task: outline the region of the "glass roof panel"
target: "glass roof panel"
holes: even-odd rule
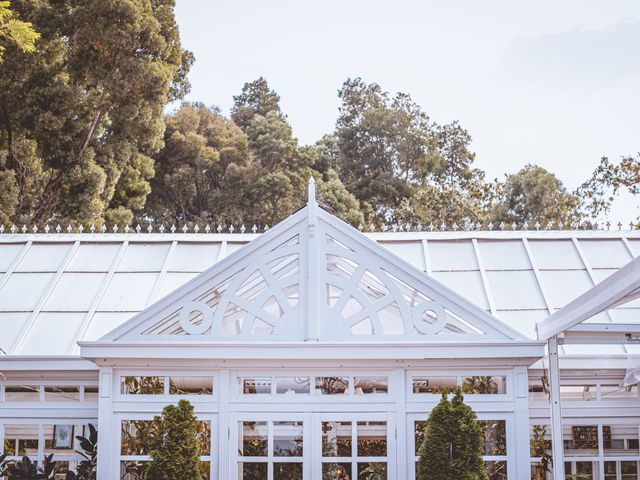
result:
[[[617,308],[609,310],[609,313],[614,321],[618,323],[640,323],[640,308]],[[631,305],[629,303],[625,305]]]
[[[619,268],[625,265],[633,259],[627,249],[621,240],[617,239],[612,240],[579,240],[579,244],[584,254],[586,261],[590,267],[595,269],[602,268]]]
[[[432,276],[457,293],[484,309],[489,307],[481,275],[479,271],[461,272],[433,272]]]
[[[112,330],[116,328],[135,315],[135,312],[96,312],[92,318],[84,335],[83,340],[96,340],[110,332]]]
[[[479,240],[478,244],[483,263],[486,270],[513,270],[532,269],[523,243],[520,239],[514,240],[497,241],[493,240]]]
[[[75,340],[75,336],[84,318],[85,314],[81,313],[55,313],[45,312],[39,314],[24,343],[19,353],[26,355],[43,353],[43,344],[47,345],[46,350],[46,354],[60,355],[68,353],[70,348]]]
[[[154,299],[154,301],[167,295],[183,285],[193,278],[198,275],[198,273],[192,272],[167,272],[163,280],[157,299]]]
[[[117,272],[139,272],[160,271],[167,256],[170,247],[170,243],[130,243],[127,248],[117,268]]]
[[[617,269],[593,269],[592,272],[596,282],[599,283],[601,282],[608,277],[613,273],[617,271]]]
[[[432,271],[479,270],[478,265],[473,246],[471,240],[449,241],[434,241],[430,240],[428,243],[429,263],[430,261]]]
[[[121,246],[121,243],[83,243],[78,248],[66,269],[68,271],[91,272],[108,272],[117,253]]]
[[[0,311],[29,311],[34,309],[45,290],[55,275],[54,273],[14,273],[9,279],[0,293]]]
[[[225,249],[224,256],[225,257],[226,257],[233,253],[246,244],[248,242],[228,242]]]
[[[217,261],[221,245],[220,243],[201,243],[179,242],[176,247],[173,257],[168,268],[169,271],[180,272],[201,272],[213,266]]]
[[[497,310],[495,316],[528,337],[533,339],[537,339],[536,323],[548,317],[549,315],[547,310]]]
[[[11,313],[0,312],[0,347],[4,352],[8,352],[15,341],[20,331],[31,314],[29,312]],[[40,349],[45,350],[42,345]]]
[[[425,270],[424,258],[422,244],[419,240],[414,241],[404,242],[378,242],[385,248],[420,270]]]
[[[550,271],[540,271],[541,279],[553,308],[561,308],[585,292],[593,286],[591,281],[586,271],[582,270]]]
[[[141,311],[146,305],[152,292],[158,273],[115,273],[98,308],[99,311]]]
[[[8,244],[2,243],[0,246],[2,253],[0,256],[0,272],[6,272],[9,267],[13,262],[23,248],[25,244],[23,243]]]
[[[90,308],[101,285],[107,273],[73,273],[63,273],[56,284],[43,309],[45,311],[88,311]]]
[[[559,270],[570,269],[584,269],[585,267],[575,247],[570,239],[564,239],[560,240],[529,240],[528,242],[535,262],[539,269],[555,269]]]
[[[631,250],[635,258],[636,257],[640,255],[640,239],[628,239],[628,243]]]
[[[487,277],[491,293],[493,297],[496,309],[501,310],[507,310],[516,309],[520,310],[537,309],[544,309],[546,306],[535,277],[532,271],[488,271]]]
[[[56,272],[61,265],[65,257],[73,245],[72,243],[55,243],[49,244],[42,243],[38,244],[34,243],[29,250],[16,269],[16,272]]]

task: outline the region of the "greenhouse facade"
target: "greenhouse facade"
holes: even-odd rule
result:
[[[485,463],[491,479],[553,479],[544,466],[553,446],[566,474],[592,479],[623,480],[640,479],[638,370],[640,363],[640,306],[635,285],[640,242],[640,231],[606,230],[391,231],[367,234],[344,223],[316,201],[312,184],[308,204],[265,233],[181,232],[9,232],[0,234],[0,363],[0,434],[9,459],[26,455],[37,461],[49,454],[71,468],[79,460],[73,436],[84,433],[87,424],[97,425],[100,437],[98,479],[138,480],[150,456],[144,436],[150,420],[167,404],[186,398],[196,407],[204,477],[217,480],[238,479],[256,480],[335,479],[340,469],[352,479],[414,479],[417,453],[428,413],[440,399],[440,390],[460,387],[485,431]]]

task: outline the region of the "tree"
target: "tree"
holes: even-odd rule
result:
[[[252,82],[245,83],[241,93],[233,98],[234,104],[231,110],[231,118],[238,126],[244,130],[249,126],[255,115],[259,115],[265,117],[272,112],[283,120],[286,119],[281,111],[279,103],[280,99],[279,95],[269,87],[267,80],[263,77],[261,77]]]
[[[459,389],[455,392],[451,401],[447,398],[447,394],[443,392],[441,401],[432,411],[426,423],[424,440],[419,450],[419,459],[417,469],[417,480],[448,480],[452,479],[469,480],[487,480],[483,459],[483,434],[472,409],[465,402]]]
[[[543,168],[535,165],[528,164],[518,172],[507,176],[504,183],[496,182],[496,201],[492,211],[493,222],[517,223],[521,224],[525,222],[532,224],[539,222],[542,226],[549,222],[570,226],[581,218],[579,211],[580,201],[576,195],[569,193],[557,177]]]
[[[182,97],[188,89],[186,77],[194,56],[182,49],[173,11],[175,0],[70,0],[33,2],[26,0],[16,0],[12,5],[20,18],[30,21],[41,35],[37,51],[27,57],[14,49],[6,50],[0,84],[0,180],[10,193],[4,195],[2,208],[15,223],[130,221],[134,211],[141,208],[149,191],[149,180],[153,173],[153,162],[150,155],[161,147],[164,128],[163,110],[168,101]]]
[[[20,52],[27,53],[35,52],[35,44],[40,36],[33,28],[32,23],[22,21],[18,19],[10,8],[10,1],[0,1],[0,64],[3,60],[3,55],[7,45],[15,45]]]
[[[166,116],[166,130],[164,136],[164,146],[155,156],[155,176],[151,182],[152,190],[144,214],[157,222],[175,223],[179,221],[211,223],[215,221],[236,221],[242,205],[240,196],[245,188],[234,173],[240,169],[245,175],[251,171],[247,168],[250,162],[247,137],[235,124],[222,116],[219,111],[207,108],[203,105],[185,103],[175,112]]]
[[[200,448],[196,432],[198,423],[193,411],[193,406],[186,400],[180,400],[177,405],[169,405],[164,408],[161,416],[156,416],[153,421],[155,427],[159,433],[155,438],[151,453],[152,460],[150,462],[145,476],[146,480],[201,480],[200,461]]]
[[[424,183],[430,174],[439,169],[441,158],[436,154],[437,144],[436,134],[428,117],[406,94],[398,94],[392,98],[375,83],[367,84],[360,78],[346,80],[339,92],[341,103],[335,134],[337,141],[341,166],[339,171],[341,178],[348,190],[358,198],[361,203],[370,205],[376,220],[382,222],[388,220],[390,214],[405,199],[411,196],[412,186]]]
[[[579,187],[578,192],[582,200],[585,213],[593,217],[608,213],[612,203],[621,190],[626,188],[631,194],[636,195],[640,194],[640,152],[634,156],[630,155],[622,157],[619,163],[612,163],[607,157],[603,157],[590,178]]]

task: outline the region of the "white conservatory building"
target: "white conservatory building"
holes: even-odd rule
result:
[[[640,304],[636,298],[640,282],[640,232],[616,230],[538,231],[428,231],[364,233],[345,224],[316,202],[312,185],[308,205],[265,233],[165,232],[8,232],[0,233],[0,434],[9,459],[26,455],[37,461],[50,454],[71,469],[79,459],[73,439],[93,423],[99,428],[99,480],[141,480],[149,454],[143,437],[148,421],[168,404],[186,397],[196,408],[205,478],[220,480],[335,480],[340,469],[351,479],[413,480],[424,421],[440,398],[439,389],[460,386],[485,430],[485,461],[492,480],[554,479],[541,468],[541,457],[554,446],[557,478],[640,480],[638,368],[640,364]]]

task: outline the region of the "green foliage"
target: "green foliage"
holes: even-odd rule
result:
[[[532,480],[546,480],[547,476],[547,473],[550,473],[553,465],[553,457],[551,453],[551,441],[546,439],[546,427],[542,425],[533,425],[533,436],[530,442],[530,455],[534,458],[539,458],[538,462],[533,467],[532,476]]]
[[[487,480],[483,459],[483,434],[472,409],[464,403],[462,394],[458,389],[450,402],[445,392],[442,396],[442,400],[432,411],[426,423],[424,440],[419,450],[419,459],[417,469],[417,480],[449,480],[453,479],[466,480]]]
[[[6,480],[51,480],[55,479],[56,473],[60,468],[55,461],[52,460],[54,454],[44,457],[43,466],[39,466],[35,463],[31,461],[30,457],[24,456],[20,461],[5,461],[6,455],[0,455],[0,460],[2,475]]]
[[[527,222],[531,224],[538,222],[543,225],[549,222],[562,223],[568,226],[576,222],[580,217],[579,211],[580,201],[576,195],[567,192],[561,181],[554,175],[541,167],[529,164],[518,172],[507,176],[505,182],[496,184],[496,194],[497,200],[492,212],[493,222],[518,223]]]
[[[153,421],[156,430],[159,434],[154,439],[151,452],[152,459],[145,474],[145,480],[201,480],[200,459],[200,448],[196,432],[197,420],[193,413],[193,406],[186,400],[180,400],[177,405],[169,405],[164,408],[161,416],[156,416]]]
[[[76,436],[82,450],[77,452],[84,458],[76,467],[76,472],[68,471],[64,480],[96,480],[97,472],[98,435],[96,428],[91,423],[88,426],[89,433],[88,437]]]
[[[10,7],[11,1],[0,1],[0,64],[3,60],[3,55],[8,45],[14,45],[20,51],[24,53],[31,53],[36,50],[35,43],[40,38],[40,34],[35,31],[31,23],[22,21],[18,19]]]
[[[583,201],[585,214],[595,217],[599,215],[608,213],[612,203],[621,190],[625,189],[634,196],[640,194],[640,152],[634,156],[629,155],[621,158],[620,162],[612,163],[607,157],[603,157],[590,178],[579,187],[578,192]],[[636,220],[640,220],[640,215]]]
[[[110,219],[130,219],[144,204],[153,170],[151,155],[161,147],[164,128],[164,105],[187,92],[186,74],[193,60],[192,55],[182,49],[173,12],[174,0],[73,0],[45,1],[15,0],[12,6],[19,17],[31,22],[41,35],[37,51],[27,57],[14,49],[6,50],[0,78],[0,180],[9,192],[2,197],[3,209],[14,223],[49,222],[55,221],[92,223]]]
[[[234,103],[231,112],[231,117],[235,124],[244,130],[250,125],[255,115],[259,115],[265,117],[270,113],[276,114],[280,119],[285,120],[279,105],[280,98],[278,94],[270,88],[267,81],[264,77],[260,78],[252,82],[245,83],[240,94],[233,97]]]

